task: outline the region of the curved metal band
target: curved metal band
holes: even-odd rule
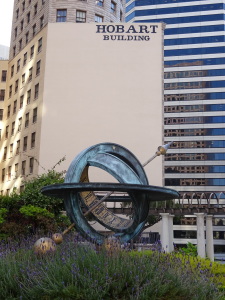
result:
[[[147,185],[148,181],[142,166],[136,157],[128,150],[120,145],[108,143],[104,143],[93,146],[83,151],[72,161],[65,178],[65,183],[89,182],[88,173],[88,166],[94,166],[102,169],[114,176],[119,182],[124,183]],[[131,239],[139,233],[143,227],[147,218],[149,205],[145,194],[130,192],[130,196],[133,202],[134,210],[134,215],[132,221],[118,217],[107,209],[105,205],[101,204],[92,212],[93,214],[99,222],[109,229],[117,233],[123,242],[125,242]],[[80,199],[89,209],[97,200],[95,194],[90,191],[81,192],[81,197],[79,197],[77,193],[71,192],[67,194],[65,201],[66,210],[71,219],[76,225],[77,228],[80,232],[94,240],[100,244],[103,242],[103,236],[93,229],[82,214],[80,204]]]

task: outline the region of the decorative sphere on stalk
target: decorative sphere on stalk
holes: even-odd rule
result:
[[[52,239],[47,237],[44,237],[37,240],[34,245],[34,253],[39,255],[48,254],[46,253],[51,253],[55,252],[56,248],[56,244]]]
[[[56,233],[52,235],[52,240],[57,244],[61,244],[63,240],[63,235],[60,233]]]

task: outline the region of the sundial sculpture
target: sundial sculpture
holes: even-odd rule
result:
[[[147,177],[142,165],[136,157],[127,149],[120,145],[112,143],[102,143],[90,147],[84,150],[74,158],[66,174],[64,183],[47,186],[42,189],[42,193],[48,196],[59,197],[63,198],[67,214],[78,232],[85,237],[100,245],[104,243],[105,237],[94,229],[87,220],[82,210],[83,205],[91,213],[97,221],[113,233],[122,242],[128,242],[141,232],[146,222],[149,211],[149,201],[155,201],[170,200],[178,197],[180,195],[174,190],[156,186],[149,185]],[[123,218],[111,212],[103,202],[114,192],[126,192],[129,196],[133,204],[133,214],[132,219]],[[97,167],[111,174],[119,183],[89,182],[89,167]],[[159,147],[154,157],[165,154],[170,144]],[[96,193],[100,191],[108,191],[107,195],[99,200]]]

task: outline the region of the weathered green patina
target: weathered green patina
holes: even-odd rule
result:
[[[141,232],[146,222],[149,210],[149,201],[170,200],[178,197],[179,195],[176,191],[169,189],[148,185],[148,180],[144,170],[138,159],[127,149],[117,144],[109,143],[102,143],[90,147],[82,151],[72,162],[67,172],[64,184],[58,184],[45,187],[41,191],[48,196],[55,196],[64,198],[65,207],[68,215],[78,231],[84,236],[94,241],[98,244],[104,243],[104,237],[92,227],[83,214],[81,206],[85,206],[101,224],[111,231],[123,242],[128,242]],[[111,212],[98,198],[95,193],[99,191],[122,192],[127,192],[133,204],[133,215],[132,219],[122,218]],[[88,171],[89,167],[96,167],[106,171],[114,177],[120,183],[93,183],[89,182]]]

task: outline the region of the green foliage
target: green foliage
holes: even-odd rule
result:
[[[50,218],[54,218],[54,214],[49,212],[47,209],[43,208],[42,208],[35,206],[28,204],[30,205],[24,206],[22,206],[19,210],[20,213],[28,217],[33,217],[42,216]]]
[[[187,247],[184,247],[180,249],[180,252],[184,254],[194,256],[196,257],[198,255],[197,250],[197,246],[192,244],[193,243],[188,242],[187,245]]]
[[[10,237],[17,238],[21,235],[25,235],[39,231],[46,233],[52,231],[58,231],[62,228],[65,228],[69,222],[67,217],[62,217],[62,210],[64,210],[63,200],[61,199],[44,196],[41,192],[41,190],[44,186],[64,182],[63,172],[56,172],[53,168],[45,173],[24,182],[24,191],[18,195],[15,191],[8,196],[0,196],[0,237]]]
[[[0,294],[2,299],[22,299],[26,300],[31,299],[68,299],[93,300],[100,299],[111,300],[115,299],[128,300],[144,300],[148,299],[155,300],[224,300],[225,294],[224,290],[218,291],[218,284],[213,281],[214,277],[209,267],[206,272],[200,265],[202,261],[194,257],[178,254],[166,254],[154,251],[144,252],[121,252],[116,255],[108,256],[104,251],[96,252],[89,246],[83,246],[80,244],[74,244],[74,235],[68,235],[63,243],[57,246],[57,249],[54,255],[50,255],[40,258],[34,255],[33,251],[29,249],[28,245],[29,241],[20,241],[19,248],[11,244],[2,251],[2,257],[0,261]],[[32,239],[30,244],[33,245]]]
[[[48,185],[59,183],[63,183],[64,179],[62,173],[59,173],[53,170],[48,171],[48,172],[38,176],[28,181],[24,182],[24,190],[19,196],[20,200],[25,204],[23,205],[29,205],[29,204],[43,208],[45,208],[56,215],[60,214],[60,213],[64,208],[62,199],[48,197],[42,194],[41,192],[41,188]]]
[[[0,224],[2,224],[5,220],[6,215],[8,211],[6,208],[0,208]]]

